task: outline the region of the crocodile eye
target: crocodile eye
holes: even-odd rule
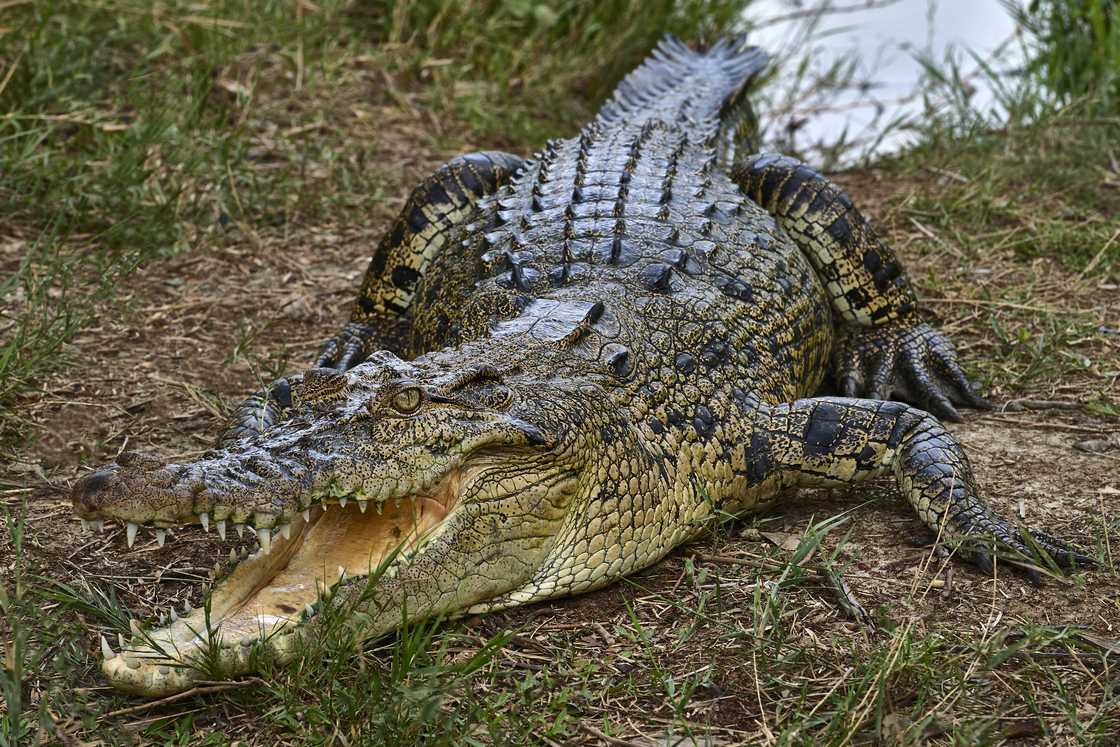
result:
[[[422,397],[420,389],[414,386],[405,388],[397,392],[393,397],[391,403],[393,408],[401,414],[412,414],[419,408]]]

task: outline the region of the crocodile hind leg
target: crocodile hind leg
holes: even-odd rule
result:
[[[732,176],[746,195],[773,215],[810,261],[830,296],[833,312],[840,322],[841,335],[833,360],[834,374],[844,395],[889,399],[893,392],[945,419],[960,420],[954,404],[987,407],[960,366],[953,346],[945,336],[918,318],[916,296],[892,249],[884,243],[842,190],[821,174],[793,158],[774,154],[755,154],[734,166]]]
[[[944,545],[961,545],[961,555],[986,571],[991,571],[993,549],[1002,548],[1014,562],[1041,565],[1043,550],[1059,567],[1092,566],[1093,560],[1040,531],[1021,529],[994,512],[982,497],[967,458],[959,443],[932,415],[902,403],[862,399],[814,398],[770,406],[755,401],[750,440],[746,460],[750,482],[776,481],[776,487],[799,486],[837,486],[864,481],[892,470],[902,493],[924,523]]]
[[[375,250],[356,300],[352,306],[350,320],[339,333],[325,343],[315,365],[346,370],[360,362],[373,350],[385,348],[401,354],[402,341],[406,338],[416,286],[436,256],[446,246],[448,233],[466,219],[479,199],[493,193],[509,179],[524,162],[518,156],[500,152],[476,152],[457,157],[438,169],[413,191],[396,221]]]

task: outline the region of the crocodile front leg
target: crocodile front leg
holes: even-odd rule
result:
[[[810,261],[829,294],[833,311],[840,322],[840,342],[833,357],[833,372],[842,393],[850,397],[861,395],[887,400],[895,393],[945,419],[960,420],[953,403],[977,407],[988,406],[960,367],[953,345],[939,332],[916,317],[917,302],[914,291],[893,250],[881,240],[864,216],[855,208],[850,198],[827,178],[793,158],[774,154],[754,154],[732,169],[732,177],[748,196],[773,215]]]
[[[300,381],[302,376],[296,375],[278,379],[269,386],[260,390],[249,397],[238,406],[230,416],[217,442],[218,447],[228,446],[244,438],[249,438],[268,431],[277,424],[292,406],[292,385]]]
[[[523,163],[522,158],[503,152],[476,152],[457,157],[440,168],[416,187],[391,229],[374,252],[357,298],[352,306],[351,319],[340,332],[325,343],[314,366],[346,370],[358,364],[373,350],[386,349],[407,357],[402,341],[406,339],[416,287],[436,256],[447,246],[449,233],[467,220],[479,200],[504,185]]]
[[[1012,559],[1031,565],[1041,564],[1043,550],[1059,567],[1092,566],[1092,559],[1039,531],[1021,529],[993,511],[981,495],[965,452],[953,436],[932,415],[901,403],[862,399],[812,398],[775,406],[758,405],[746,461],[755,480],[774,480],[781,486],[837,486],[864,481],[892,470],[902,493],[941,544],[963,544],[962,555],[985,571],[992,571],[992,554],[997,547],[1009,552]]]

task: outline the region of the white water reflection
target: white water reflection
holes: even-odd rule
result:
[[[971,50],[994,69],[1005,72],[1018,66],[1023,59],[1014,21],[999,0],[808,0],[756,0],[747,17],[757,25],[750,39],[783,61],[781,77],[768,88],[771,98],[760,112],[769,145],[829,159],[829,145],[842,138],[855,143],[838,160],[850,163],[854,158],[897,150],[913,137],[904,129],[895,129],[878,141],[883,128],[894,119],[923,116],[926,106],[917,94],[923,68],[913,55],[923,53],[936,62],[943,61],[948,50],[957,49],[966,73],[978,71],[980,66],[963,51]],[[818,79],[834,62],[854,58],[860,62],[851,69],[854,85],[841,90],[815,90],[810,82]],[[973,89],[972,107],[984,111],[998,105],[984,75],[968,77]],[[805,15],[824,4],[840,11],[823,14],[812,26]],[[796,68],[801,59],[808,59],[809,71],[799,84]]]

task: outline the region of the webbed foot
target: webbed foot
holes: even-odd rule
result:
[[[902,394],[901,398],[942,418],[954,421],[962,420],[955,404],[984,409],[991,408],[990,403],[980,396],[958,362],[954,346],[944,335],[926,323],[910,324],[897,322],[879,327],[851,329],[838,347],[834,360],[834,369],[842,396],[888,400],[896,390]]]

